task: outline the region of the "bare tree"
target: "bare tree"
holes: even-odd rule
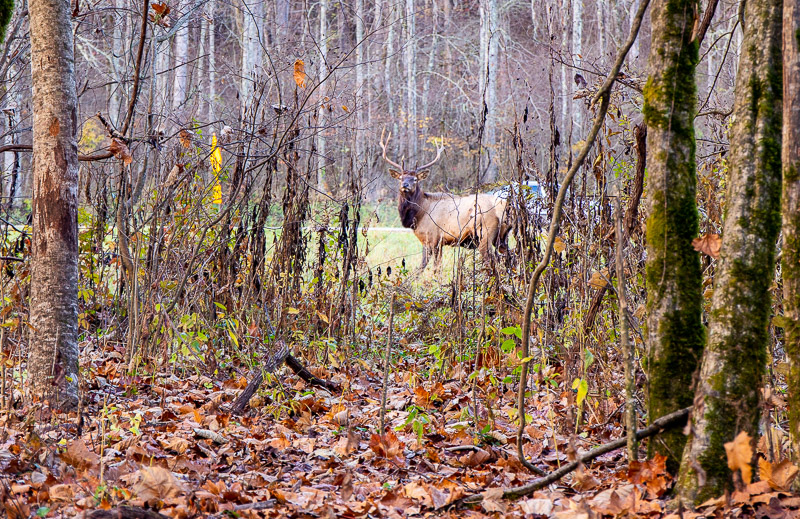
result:
[[[32,263],[30,315],[31,330],[28,361],[29,387],[33,396],[50,399],[55,407],[70,408],[78,403],[78,243],[77,220],[78,163],[77,144],[77,101],[70,2],[63,0],[41,0],[29,4],[34,115],[33,119],[34,165]]]

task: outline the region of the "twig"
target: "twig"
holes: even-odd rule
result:
[[[383,384],[381,404],[380,415],[380,434],[384,435],[386,402],[387,396],[388,377],[390,366],[390,359],[392,347],[393,333],[393,325],[394,309],[396,298],[396,292],[393,292],[391,298],[388,328],[388,335],[385,353],[385,360],[383,378]]]
[[[609,105],[612,87],[630,49],[637,37],[649,0],[643,0],[637,12],[627,41],[620,51],[615,63],[604,83],[592,100],[591,105],[601,102],[594,124],[578,156],[563,181],[556,199],[544,254],[529,283],[523,320],[522,341],[522,361],[518,397],[518,413],[520,420],[517,436],[517,449],[520,462],[527,468],[537,474],[541,474],[542,470],[526,460],[523,449],[523,436],[526,423],[525,414],[525,398],[528,367],[530,362],[529,351],[531,316],[538,283],[551,258],[552,253],[567,190],[593,145],[603,124]]]
[[[623,437],[590,450],[582,454],[574,461],[564,465],[560,468],[540,478],[536,479],[525,485],[506,489],[503,493],[503,499],[514,499],[528,495],[557,481],[586,463],[602,455],[623,447],[628,443],[627,435]],[[666,415],[654,421],[650,426],[636,431],[635,438],[639,440],[652,436],[672,427],[684,424],[693,407],[688,407]],[[456,507],[465,504],[473,504],[481,502],[484,497],[480,494],[474,494],[454,503]]]
[[[621,185],[618,184],[618,191],[615,200],[615,210],[616,253],[617,295],[619,302],[619,309],[621,336],[620,346],[622,350],[624,361],[625,393],[626,410],[625,417],[625,425],[628,439],[627,443],[628,459],[629,464],[638,461],[636,435],[635,383],[634,362],[634,350],[629,339],[629,328],[627,314],[627,299],[625,291],[625,279],[623,253],[625,238],[623,234],[622,225],[621,205],[620,200],[622,193]]]

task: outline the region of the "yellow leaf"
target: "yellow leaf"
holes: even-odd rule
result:
[[[214,172],[214,184],[212,190],[212,203],[219,205],[222,205],[222,194],[221,185],[219,177],[219,174],[221,170],[221,163],[222,161],[221,150],[217,145],[217,139],[216,134],[212,134],[212,150],[209,159],[211,165]]]
[[[316,312],[318,317],[327,324],[329,324],[329,320],[327,316],[326,315],[319,311]]]
[[[728,466],[732,471],[741,470],[742,479],[745,484],[749,484],[752,479],[752,467],[751,465],[753,454],[751,443],[751,438],[745,431],[741,431],[732,442],[725,443],[724,447],[726,451],[728,462]]]
[[[556,237],[553,244],[553,250],[557,253],[561,253],[566,249],[566,245],[564,241],[563,241],[561,237]]]
[[[306,75],[304,69],[304,63],[301,59],[296,59],[294,66],[294,79],[296,83],[299,88],[305,88],[306,84]]]
[[[300,311],[296,308],[291,307],[287,309],[287,313],[291,315],[296,315],[300,313]]]
[[[343,105],[342,104],[342,108],[344,112],[349,112],[349,110],[347,106]]]

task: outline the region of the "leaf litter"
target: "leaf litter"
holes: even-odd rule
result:
[[[630,516],[679,517],[668,508],[671,480],[662,457],[628,464],[621,450],[606,454],[555,484],[517,500],[503,499],[503,489],[528,483],[536,478],[517,460],[515,412],[509,403],[487,410],[485,400],[478,402],[480,417],[477,428],[470,420],[475,407],[471,384],[459,379],[463,372],[448,380],[420,381],[414,359],[400,359],[389,379],[386,432],[378,432],[382,373],[367,363],[354,363],[332,378],[344,388],[341,395],[310,389],[292,375],[281,373],[278,388],[289,396],[282,408],[270,392],[255,397],[247,414],[235,417],[225,410],[247,384],[245,379],[162,373],[144,378],[125,376],[124,358],[113,345],[82,360],[89,372],[83,424],[78,436],[77,415],[54,417],[39,405],[1,413],[0,467],[4,475],[0,489],[3,508],[8,517],[102,517],[100,511],[141,510],[177,518],[202,517],[524,517],[589,518]],[[619,413],[587,419],[579,434],[565,434],[573,392],[561,383],[558,388],[541,389],[529,398],[525,452],[538,464],[552,471],[577,453],[624,434]],[[797,516],[800,500],[789,491],[799,471],[789,460],[769,461],[760,453],[757,475],[748,473],[753,441],[744,433],[728,445],[730,469],[742,471],[744,486],[732,495],[707,502],[696,512],[683,512],[683,518],[710,516],[789,518]],[[460,506],[462,498],[481,493],[481,505]],[[513,388],[509,384],[499,402],[513,402]]]

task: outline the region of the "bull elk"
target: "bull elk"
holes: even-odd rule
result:
[[[460,246],[479,249],[483,263],[488,267],[491,263],[492,246],[503,253],[506,248],[506,240],[510,227],[503,221],[507,201],[495,195],[483,193],[475,195],[459,196],[448,193],[426,193],[421,188],[419,182],[427,178],[431,167],[438,162],[444,149],[444,145],[437,145],[436,157],[430,162],[413,169],[406,169],[402,160],[400,165],[387,157],[386,146],[391,138],[391,132],[384,142],[385,128],[381,135],[380,145],[383,150],[383,158],[390,166],[389,172],[392,177],[399,180],[399,194],[398,209],[403,227],[412,229],[415,235],[423,245],[423,257],[419,270],[420,274],[426,267],[429,259],[433,255],[435,272],[441,271],[442,246]]]

